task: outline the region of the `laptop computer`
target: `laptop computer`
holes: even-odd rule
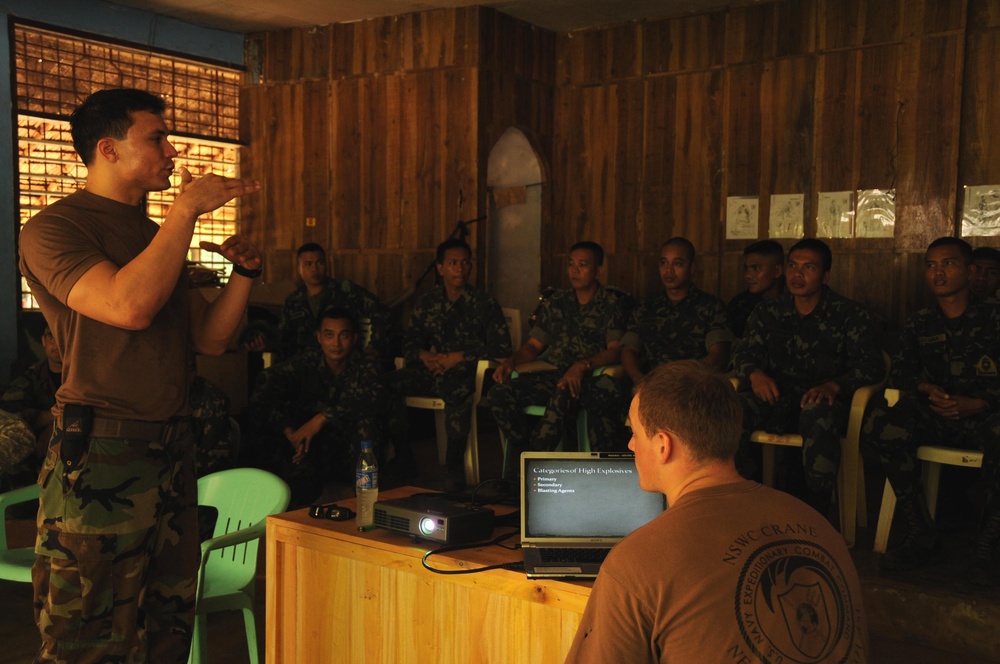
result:
[[[666,509],[664,494],[647,492],[640,488],[634,456],[631,452],[523,452],[521,456],[521,541],[526,573],[529,578],[595,578],[604,558],[613,546],[632,531],[650,521]]]

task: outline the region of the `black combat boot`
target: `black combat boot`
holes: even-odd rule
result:
[[[906,535],[898,547],[882,555],[879,561],[879,568],[885,570],[907,570],[942,561],[943,556],[935,525],[930,515],[922,494],[917,492],[914,496],[898,500],[896,514],[902,526],[906,528]]]
[[[993,586],[1000,585],[1000,576],[995,556],[998,542],[1000,542],[1000,512],[995,512],[987,516],[984,516],[982,526],[973,553],[973,557],[969,569],[969,583],[980,586]]]

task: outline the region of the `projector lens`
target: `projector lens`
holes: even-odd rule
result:
[[[425,535],[429,535],[433,533],[435,529],[435,523],[434,518],[426,517],[421,519],[419,523],[419,529],[421,533]]]

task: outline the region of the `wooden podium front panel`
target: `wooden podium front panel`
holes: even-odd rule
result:
[[[465,575],[440,575],[424,569],[420,561],[427,549],[412,543],[407,536],[380,529],[358,534],[352,521],[340,523],[312,519],[303,510],[267,519],[267,661],[273,664],[316,662],[401,663],[562,662],[570,647],[591,589],[589,583],[527,580],[523,572],[497,570]],[[495,546],[432,556],[429,563],[439,569],[460,569],[520,560],[520,553]],[[413,493],[414,488],[385,492],[386,499]]]

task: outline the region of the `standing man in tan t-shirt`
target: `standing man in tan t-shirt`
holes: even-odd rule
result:
[[[189,288],[184,265],[197,217],[237,197],[260,190],[256,182],[210,175],[195,180],[181,167],[180,191],[159,228],[144,212],[146,193],[168,189],[177,153],[168,140],[164,100],[140,90],[120,89],[92,93],[70,118],[74,146],[88,168],[86,187],[44,209],[27,223],[20,236],[21,269],[63,353],[63,381],[56,395],[56,424],[39,479],[41,493],[36,551],[39,555],[33,573],[37,618],[42,638],[38,661],[120,661],[186,662],[193,619],[198,537],[192,439],[189,432],[186,372],[190,353],[222,354],[241,319],[254,278],[261,273],[261,257],[248,240],[237,235],[218,245],[203,242],[201,247],[233,261],[233,276],[217,299],[209,304],[198,290]]]

